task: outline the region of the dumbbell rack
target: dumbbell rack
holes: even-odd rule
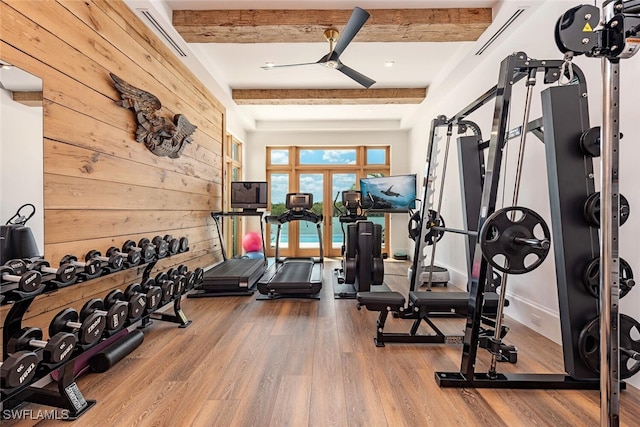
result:
[[[88,353],[96,351],[104,345],[96,345],[64,362],[55,365],[40,363],[37,368],[38,371],[31,381],[15,388],[0,390],[0,405],[2,410],[9,409],[14,409],[29,402],[59,408],[66,411],[64,419],[75,420],[95,404],[96,400],[86,400],[75,382],[76,374],[81,371],[77,366],[82,358],[85,364],[89,360]],[[42,284],[36,291],[28,293],[16,291],[20,297],[14,301],[2,301],[2,304],[13,304],[4,321],[3,338],[3,361],[7,359],[7,345],[10,338],[18,333],[22,328],[22,320],[35,298],[45,290],[46,286]],[[125,324],[124,329],[140,321],[140,328],[144,328],[151,324],[151,319],[177,323],[181,329],[188,327],[191,323],[181,308],[181,294],[157,308],[159,309],[173,301],[173,315],[153,312],[146,314],[131,324]],[[57,391],[49,390],[38,387],[33,384],[56,372]],[[146,264],[142,277],[142,281],[147,280],[158,260],[156,259]],[[112,336],[107,336],[100,344],[108,345],[112,341],[117,341],[119,337],[116,333]]]

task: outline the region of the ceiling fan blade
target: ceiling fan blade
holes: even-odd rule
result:
[[[338,40],[334,48],[334,52],[339,56],[353,39],[371,15],[368,12],[358,7],[355,7],[353,12],[347,23],[342,31]]]
[[[357,82],[366,88],[368,88],[377,82],[376,81],[343,64],[336,69]]]
[[[275,68],[281,68],[292,67],[310,65],[315,65],[320,63],[321,65],[321,62],[311,62],[307,63],[300,63],[292,64],[274,65],[268,66],[266,65],[259,67],[265,70],[267,70]]]

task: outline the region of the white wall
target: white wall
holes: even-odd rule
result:
[[[411,170],[422,172],[431,119],[442,114],[450,117],[497,83],[500,61],[513,52],[524,51],[533,59],[561,59],[562,55],[556,47],[553,38],[554,25],[561,14],[579,3],[572,1],[553,0],[539,3],[524,19],[517,22],[517,29],[504,37],[499,45],[495,45],[480,58],[469,55],[457,68],[465,71],[453,75],[459,79],[444,80],[436,87],[431,89],[422,109],[410,134],[411,146]],[[637,104],[640,93],[640,55],[621,62],[621,85],[622,91],[620,128],[625,137],[621,142],[620,169],[620,190],[629,200],[632,213],[629,220],[621,229],[620,254],[634,267],[636,276],[640,275],[640,215],[638,211],[640,196],[637,184],[640,179],[640,170],[637,166],[640,155],[640,145],[636,143],[640,132],[640,117]],[[522,322],[555,341],[560,343],[560,331],[554,261],[554,255],[550,253],[543,265],[532,273],[509,277],[507,294],[511,304],[506,310],[506,314]],[[532,135],[528,135],[519,204],[531,208],[541,214],[550,226],[549,203],[543,145]],[[466,283],[466,268],[463,237],[449,234],[438,243],[436,262],[449,268],[457,285],[463,287]],[[445,185],[445,195],[441,212],[447,220],[447,226],[461,227],[462,223],[455,144],[452,146]],[[601,85],[600,60],[580,56],[573,61],[586,73],[589,92],[589,102],[591,126],[601,125]],[[517,140],[512,140],[508,154],[505,205],[510,206],[517,152]],[[521,82],[514,90],[510,129],[523,122],[524,86]],[[489,138],[494,103],[491,103],[469,117],[481,126],[485,140]],[[636,289],[620,302],[621,311],[640,320],[640,290]],[[545,88],[540,80],[533,98],[531,119],[541,117],[540,91]],[[640,379],[637,375],[628,382],[640,388]],[[540,316],[540,321],[532,322],[535,316]]]
[[[5,224],[16,212],[19,207],[27,202],[36,206],[36,213],[26,225],[31,228],[41,253],[44,251],[43,186],[43,107],[28,107],[13,101],[9,91],[0,88],[0,170],[0,223]],[[31,212],[26,207],[24,213]]]
[[[267,132],[252,132],[248,133],[245,146],[244,179],[251,180],[265,180],[266,146],[326,146],[385,145],[390,146],[391,175],[397,175],[411,173],[415,173],[409,166],[407,159],[407,151],[409,136],[407,131],[316,131],[298,132],[271,131]],[[408,214],[391,214],[390,231],[391,235],[389,256],[399,251],[409,252],[409,243],[406,238]]]

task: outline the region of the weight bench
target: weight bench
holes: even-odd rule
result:
[[[380,312],[377,322],[377,334],[373,341],[377,347],[384,347],[386,342],[410,343],[447,344],[463,344],[463,335],[445,335],[430,319],[435,316],[452,315],[462,317],[468,315],[469,293],[465,292],[417,292],[411,291],[409,295],[409,305],[405,306],[405,297],[398,292],[361,292],[357,293],[358,309],[364,306],[367,310]],[[495,328],[495,319],[497,312],[499,296],[495,293],[485,293],[483,311],[483,323]],[[397,333],[383,332],[387,317],[390,312],[403,319],[413,319],[414,321],[408,333]],[[515,363],[517,354],[515,349],[511,346],[504,346],[500,351],[500,359]],[[480,340],[489,346],[489,341],[493,336],[493,329],[481,329],[481,337],[485,338]],[[423,320],[435,333],[418,335],[418,328]],[[501,333],[502,338],[507,333],[508,329],[504,327]]]

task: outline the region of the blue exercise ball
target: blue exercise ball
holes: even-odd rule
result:
[[[264,254],[262,252],[258,252],[254,251],[252,252],[248,252],[246,253],[246,257],[250,259],[260,259],[264,258]]]

